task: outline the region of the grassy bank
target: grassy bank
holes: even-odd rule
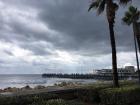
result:
[[[49,92],[51,93],[46,92],[37,94],[31,94],[23,95],[8,97],[1,96],[0,99],[0,105],[140,105],[140,99],[139,101],[140,95],[140,86],[133,82],[121,82],[121,87],[119,88],[111,88],[113,87],[109,84],[103,84],[103,83],[91,85],[86,85],[76,88],[70,89],[72,90],[67,90],[55,92]]]

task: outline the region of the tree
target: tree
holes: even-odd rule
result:
[[[116,1],[115,3],[114,0],[93,0],[89,7],[88,11],[90,11],[92,9],[96,9],[98,14],[101,14],[106,8],[106,14],[109,26],[110,37],[110,41],[112,50],[112,62],[113,78],[113,83],[114,87],[119,87],[118,79],[117,66],[117,62],[116,49],[116,45],[114,31],[115,17],[117,9],[118,11],[119,6],[118,4],[126,4],[130,1],[132,0],[115,0],[119,2],[117,5]]]
[[[138,70],[139,82],[140,84],[140,75],[139,62],[138,55],[138,51],[137,46],[138,48],[137,43],[139,43],[139,39],[137,37],[136,30],[137,26],[137,22],[140,18],[140,11],[138,11],[138,9],[132,6],[130,6],[128,10],[125,14],[125,15],[122,19],[124,23],[130,26],[131,24],[133,26],[134,38],[135,51],[136,55],[137,69]]]

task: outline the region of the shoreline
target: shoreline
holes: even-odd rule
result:
[[[30,87],[30,85],[27,85],[21,88],[13,87],[9,87],[2,89],[0,89],[0,95],[4,95],[19,94],[36,93],[44,92],[53,91],[65,89],[77,87],[85,85],[84,84],[73,82],[60,82],[62,83],[55,84],[52,86],[48,86],[38,85],[34,87]]]
[[[90,84],[86,85],[72,86],[70,88],[70,84],[66,83],[60,84],[57,85],[59,86],[53,86],[47,87],[43,89],[31,90],[30,89],[28,90],[10,93],[10,92],[5,93],[0,95],[0,103],[2,103],[2,105],[18,105],[22,103],[22,105],[35,105],[33,104],[40,105],[45,105],[42,103],[46,102],[44,103],[51,101],[55,103],[56,103],[56,101],[60,102],[60,100],[67,102],[69,101],[71,103],[68,105],[76,105],[72,103],[78,102],[82,102],[84,104],[80,104],[76,103],[79,105],[92,105],[93,103],[99,105],[129,105],[131,102],[131,105],[139,105],[140,101],[138,101],[140,96],[140,86],[134,81],[120,81],[120,88],[113,88],[113,86],[112,84],[103,82],[103,83]],[[8,102],[6,101],[9,100]],[[59,104],[62,105],[64,104]]]
[[[30,85],[26,85],[26,86],[20,88],[14,87],[9,87],[2,89],[0,89],[0,96],[10,96],[14,94],[14,95],[18,95],[31,94],[46,92],[53,91],[57,91],[66,89],[79,88],[89,86],[91,85],[96,87],[96,85],[108,85],[112,84],[112,81],[98,81],[94,83],[89,83],[85,84],[76,82],[63,82],[56,84],[55,84],[52,86],[48,86],[38,85],[34,87],[30,87]],[[130,81],[125,80],[121,80],[120,83],[127,82],[125,83],[130,82],[135,83],[138,81],[136,80],[130,80],[132,81],[128,80]]]

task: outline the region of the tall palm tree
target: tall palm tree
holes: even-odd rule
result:
[[[137,22],[140,18],[140,11],[138,11],[138,9],[132,6],[130,6],[128,10],[125,14],[125,15],[122,20],[123,20],[123,22],[130,26],[131,25],[133,25],[134,36],[134,40],[135,50],[136,55],[137,67],[139,79],[139,84],[140,82],[140,71],[139,64],[138,53],[137,46],[138,48],[137,43],[139,43],[139,39],[137,37],[137,32],[136,34],[137,29],[136,31],[137,26]]]
[[[90,11],[90,10],[95,8],[96,10],[97,8],[97,13],[100,14],[106,9],[106,14],[109,26],[110,36],[110,40],[112,51],[112,61],[113,77],[113,83],[114,87],[119,87],[118,79],[117,66],[117,62],[116,49],[116,45],[114,32],[114,28],[115,18],[116,12],[119,7],[119,4],[126,4],[130,1],[132,0],[115,0],[117,1],[113,0],[93,0],[89,7],[88,11]],[[116,1],[120,2],[117,4]]]

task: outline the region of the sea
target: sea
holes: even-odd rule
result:
[[[24,87],[28,85],[33,88],[34,87],[39,85],[44,86],[53,86],[54,84],[58,84],[62,82],[73,82],[85,84],[94,83],[97,81],[93,79],[74,79],[58,78],[43,78],[41,74],[26,74],[22,75],[24,74],[20,75],[15,74],[1,75],[0,73],[0,89],[3,89],[9,87],[13,87],[20,88]]]

